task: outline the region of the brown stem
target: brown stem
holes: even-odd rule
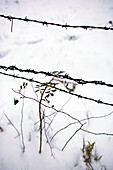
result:
[[[42,122],[41,109],[41,101],[40,99],[39,106],[39,113],[40,125],[40,142],[39,153],[41,153],[42,147]]]
[[[39,113],[40,127],[40,140],[39,153],[41,153],[42,149],[42,118],[43,120],[42,115],[41,108],[41,104],[43,97],[44,94],[47,87],[48,86],[46,86],[41,95],[41,98],[39,102]]]
[[[42,147],[42,122],[43,118],[41,110],[41,104],[43,103],[41,103],[43,99],[44,94],[49,84],[51,84],[51,81],[55,78],[53,77],[47,85],[46,85],[44,90],[43,91],[42,93],[41,91],[41,98],[39,102],[39,113],[40,127],[40,142],[39,153],[41,153]]]

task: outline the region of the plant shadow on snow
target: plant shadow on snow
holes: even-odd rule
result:
[[[72,35],[67,35],[69,36],[65,36],[64,39],[69,41],[73,41],[78,40],[78,36]]]

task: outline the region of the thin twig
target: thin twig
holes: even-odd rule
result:
[[[84,129],[81,128],[81,130],[87,133],[89,133],[95,135],[102,135],[113,136],[113,133],[107,133],[101,132],[97,133],[99,132],[94,132]]]
[[[48,130],[51,125],[52,124],[54,120],[57,115],[57,112],[56,112],[51,115],[54,115],[47,129]],[[65,105],[69,102],[72,96],[63,104],[63,105],[60,110],[62,110]]]
[[[46,139],[49,146],[51,152],[51,156],[55,159],[52,149],[53,149],[49,140],[47,133],[46,125],[45,124],[46,124],[45,119],[45,112],[43,112],[43,116],[44,120],[43,118],[44,122],[44,129]]]
[[[112,115],[112,112],[106,115],[94,117],[94,116],[87,118],[82,119],[80,120],[72,116],[68,113],[65,112],[60,109],[59,110],[53,107],[47,105],[43,103],[40,103],[47,108],[51,109],[55,111],[55,113],[62,113],[66,115],[72,119],[73,120],[78,121],[75,123],[78,123],[83,124],[80,122],[87,120],[88,119],[99,118],[103,118],[105,116],[106,117],[110,115],[111,113]],[[20,95],[25,98],[33,100],[39,103],[40,102],[36,99],[31,97],[26,96],[19,92],[12,89],[14,92]],[[52,115],[51,113],[50,117]],[[46,117],[46,116],[45,115],[45,117]]]
[[[33,91],[37,98],[38,101],[38,96],[34,88],[33,84],[31,84]]]
[[[25,152],[25,146],[24,139],[23,126],[23,115],[24,101],[24,97],[23,100],[21,111],[21,121],[20,125],[21,129],[21,135],[22,147],[22,151]]]
[[[4,112],[4,114],[5,116],[9,122],[13,127],[16,131],[18,135],[18,136],[15,137],[21,136],[20,135],[20,133],[16,127],[8,117]]]
[[[42,93],[41,96],[39,103],[39,113],[40,127],[40,142],[39,153],[41,153],[42,147],[42,118],[43,120],[41,108],[42,102],[43,97],[47,87],[47,86],[46,84],[45,88]]]
[[[105,115],[99,116],[94,116],[86,118],[80,120],[81,122],[92,119],[99,119],[107,117],[111,115],[112,113],[113,115],[113,111]],[[50,141],[52,141],[55,136],[60,132],[64,130],[70,126],[75,124],[78,123],[77,120],[76,122],[70,123],[64,127],[58,130],[52,137]]]
[[[62,150],[63,151],[67,145],[75,135],[78,131],[80,131],[83,125],[84,125],[83,123],[80,127],[80,128],[77,129],[73,134],[67,141],[63,147]]]
[[[99,119],[107,117],[113,114],[113,111],[109,113],[104,115],[98,116],[93,116],[85,118],[79,121],[84,121],[92,119]]]
[[[64,130],[70,126],[76,124],[78,122],[72,122],[74,123],[70,123],[64,127],[58,130],[52,137],[50,141],[51,142],[56,135],[60,132]]]
[[[72,119],[76,121],[75,123],[74,121],[74,124],[77,123],[83,124],[81,122],[92,119],[98,119],[110,116],[113,112],[113,111],[105,115],[99,116],[94,116],[87,118],[86,118],[79,120],[73,117],[69,114],[63,111],[57,109],[49,106],[42,103],[41,102],[42,105],[50,109],[54,109],[53,110],[57,112],[55,113],[59,113],[59,112],[64,114],[71,118]],[[35,101],[39,103],[40,102],[36,99],[29,97],[26,96],[12,89],[14,92],[20,94],[18,95],[22,95],[22,97],[30,99]],[[61,131],[60,129],[59,131]],[[38,120],[38,122],[39,122],[39,121]],[[36,123],[37,125],[37,122]]]
[[[50,122],[47,128],[47,132],[49,128],[50,126],[51,128],[51,124],[52,124],[54,120],[57,115],[57,111],[53,116],[53,117]],[[47,117],[47,116],[46,115],[46,117]]]

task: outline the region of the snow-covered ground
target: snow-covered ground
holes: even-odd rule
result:
[[[0,65],[10,66],[15,65],[20,68],[28,69],[30,68],[39,71],[59,71],[63,70],[64,71],[74,78],[81,78],[85,80],[101,80],[113,84],[113,57],[112,59],[113,52],[112,41],[113,31],[95,30],[72,29],[72,28],[65,29],[60,27],[52,26],[47,27],[40,24],[13,20],[13,32],[11,32],[11,21],[0,17]],[[23,154],[21,147],[21,137],[17,137],[17,132],[16,131],[6,118],[5,113],[20,132],[22,101],[15,105],[13,99],[21,97],[14,93],[11,88],[18,90],[23,81],[23,80],[16,79],[0,74],[0,125],[3,129],[3,132],[0,132],[0,170],[62,170],[85,169],[86,167],[84,162],[83,162],[81,149],[83,143],[82,141],[84,136],[86,141],[95,142],[95,144],[98,154],[103,156],[100,161],[101,164],[106,166],[108,170],[113,170],[113,137],[104,135],[99,136],[87,134],[79,131],[67,146],[64,151],[60,151],[71,135],[73,134],[77,127],[73,126],[66,131],[59,133],[54,139],[52,143],[55,160],[51,155],[50,149],[44,138],[43,143],[43,149],[41,154],[39,154],[39,133],[34,125],[37,120],[38,114],[37,103],[29,99],[25,99],[24,110],[24,117],[23,128],[26,151]],[[0,0],[0,14],[8,15],[25,18],[34,19],[41,21],[45,21],[63,24],[78,25],[84,25],[105,26],[109,24],[109,21],[113,21],[113,0],[107,0],[42,0]],[[90,101],[72,97],[64,107],[63,110],[80,119],[86,118],[86,116],[96,116],[105,115],[113,111],[113,107],[98,104]],[[87,96],[98,100],[99,99],[106,102],[113,103],[113,94],[112,89],[104,86],[97,86],[89,84],[91,85],[77,85],[75,92],[84,96]],[[113,115],[111,115],[102,119],[92,119],[84,128],[94,132],[98,132],[113,133],[113,128],[112,124],[113,120]],[[62,128],[65,123],[69,123],[69,120],[62,115],[58,114],[53,125],[52,130],[49,135],[52,136],[58,129]],[[51,98],[51,102],[55,105],[57,109],[60,109],[70,96],[57,92],[55,97]],[[26,95],[36,98],[30,82],[26,90]],[[18,72],[13,73],[32,78],[34,75],[21,74]],[[34,76],[39,81],[44,81],[45,77]],[[98,169],[99,165],[97,162],[94,169]],[[74,167],[77,162],[78,166]],[[70,37],[74,37],[71,40]]]

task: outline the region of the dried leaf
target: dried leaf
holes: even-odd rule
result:
[[[99,162],[100,160],[101,159],[103,155],[101,155],[98,159]]]
[[[15,105],[20,101],[14,98],[14,105]]]
[[[0,127],[0,132],[3,132],[4,131],[2,127]]]
[[[42,96],[42,91],[40,89],[40,93]]]

